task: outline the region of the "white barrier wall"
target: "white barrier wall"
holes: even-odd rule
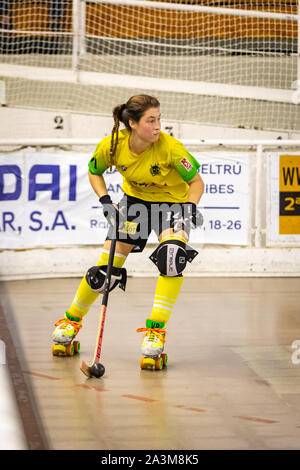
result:
[[[10,375],[6,361],[5,344],[1,339],[0,341],[0,388],[1,392],[0,397],[0,414],[1,418],[0,423],[0,450],[28,450],[28,448],[24,431],[15,396],[15,392],[12,384]]]
[[[57,110],[57,111],[27,109],[23,108],[0,107],[0,139],[20,139],[43,138],[62,139],[66,138],[93,139],[99,140],[104,137],[110,135],[113,123],[111,116],[103,116]],[[273,140],[300,139],[300,129],[288,131],[255,130],[244,128],[234,128],[218,126],[201,125],[191,122],[182,122],[162,119],[162,130],[172,134],[179,139],[239,139],[248,140],[253,139],[253,142],[257,140],[266,139]]]

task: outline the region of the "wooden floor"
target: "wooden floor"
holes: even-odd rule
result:
[[[151,308],[156,280],[152,278],[129,278],[126,293],[118,289],[112,292],[108,310],[101,361],[106,367],[106,374],[100,379],[87,379],[80,371],[81,359],[91,363],[94,351],[100,306],[100,300],[94,304],[78,337],[81,341],[81,355],[70,358],[60,358],[51,356],[51,337],[54,322],[63,316],[72,300],[80,280],[75,278],[13,281],[2,283],[2,301],[17,349],[22,352],[20,359],[22,371],[33,397],[42,429],[49,449],[107,449],[111,450],[154,449],[176,450],[197,449],[300,449],[300,364],[292,362],[292,343],[300,337],[300,280],[296,278],[190,278],[186,277],[178,300],[169,322],[166,349],[169,355],[168,369],[161,371],[141,371],[139,367],[141,336],[135,328],[142,327]]]

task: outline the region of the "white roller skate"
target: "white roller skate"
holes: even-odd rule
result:
[[[74,316],[67,312],[66,311],[65,317],[59,320],[55,324],[56,328],[53,332],[52,339],[53,342],[52,347],[52,354],[55,356],[72,356],[80,351],[80,341],[74,341],[74,339],[82,327],[81,323],[82,317],[78,316]]]
[[[167,354],[163,353],[164,349],[164,344],[166,339],[165,322],[161,322],[153,320],[150,318],[146,318],[146,328],[138,328],[136,332],[144,332],[143,341],[141,346],[141,350],[143,355],[140,360],[140,365],[141,369],[160,370],[167,366],[168,358]]]

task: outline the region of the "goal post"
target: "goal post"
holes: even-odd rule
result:
[[[294,130],[299,120],[300,84],[299,7],[295,0],[276,1],[238,0],[216,3],[205,0],[180,1],[122,0],[60,0],[65,8],[59,27],[50,29],[49,1],[29,2],[13,2],[11,29],[0,29],[0,78],[6,85],[8,106],[57,109],[108,115],[115,103],[125,101],[132,94],[143,92],[157,95],[163,105],[165,118],[214,125],[260,129]]]

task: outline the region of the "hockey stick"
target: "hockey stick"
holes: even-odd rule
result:
[[[104,327],[105,323],[107,306],[108,302],[109,292],[112,270],[116,244],[116,239],[111,240],[111,247],[110,247],[108,263],[105,281],[104,291],[102,301],[99,324],[98,329],[97,339],[93,362],[91,366],[88,366],[83,360],[81,366],[81,370],[88,378],[94,377],[98,378],[104,375],[105,369],[103,365],[99,362],[101,353],[103,338]]]

